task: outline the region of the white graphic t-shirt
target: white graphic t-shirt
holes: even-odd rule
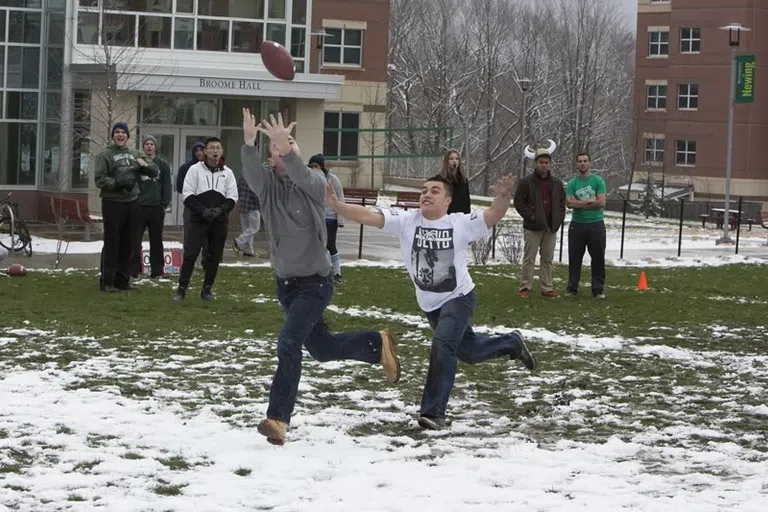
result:
[[[469,214],[454,213],[433,221],[425,219],[419,210],[403,211],[392,208],[385,208],[380,210],[385,217],[384,230],[398,237],[403,259],[411,278],[415,285],[418,304],[423,311],[428,312],[438,309],[449,300],[467,294],[475,287],[467,268],[468,256],[471,242],[490,236],[490,230],[485,222],[482,210],[476,210]]]

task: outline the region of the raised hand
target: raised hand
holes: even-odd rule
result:
[[[327,207],[336,210],[338,206],[339,202],[338,198],[332,185],[329,182],[326,186],[325,202]]]
[[[270,138],[272,144],[276,146],[281,155],[285,155],[291,152],[292,148],[290,143],[291,133],[296,124],[295,122],[290,123],[286,128],[281,113],[278,113],[278,117],[276,121],[274,115],[270,115],[270,120],[262,120],[261,124],[255,128],[257,131],[264,134]]]
[[[516,181],[516,177],[512,174],[507,174],[500,179],[495,185],[491,187],[491,191],[496,195],[502,196],[511,197]]]
[[[245,145],[254,146],[258,134],[256,118],[251,112],[249,108],[242,108],[243,120],[243,133]]]

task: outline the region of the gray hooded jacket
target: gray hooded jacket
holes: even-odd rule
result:
[[[325,177],[306,166],[299,155],[294,152],[282,157],[287,175],[279,177],[272,168],[263,165],[257,147],[244,145],[241,150],[243,176],[251,189],[258,196],[269,239],[271,264],[278,278],[288,278],[315,275],[328,276],[332,271],[330,257],[326,247],[327,237],[325,222]]]

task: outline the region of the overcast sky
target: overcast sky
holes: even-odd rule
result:
[[[616,0],[622,11],[626,13],[626,18],[629,25],[634,28],[636,26],[637,0]]]

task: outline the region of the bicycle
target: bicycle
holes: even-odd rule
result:
[[[8,193],[5,200],[0,202],[0,244],[9,251],[14,252],[18,252],[25,251],[28,257],[32,257],[32,246],[31,237],[26,224],[21,218],[18,211],[19,203],[11,200],[12,193]]]

